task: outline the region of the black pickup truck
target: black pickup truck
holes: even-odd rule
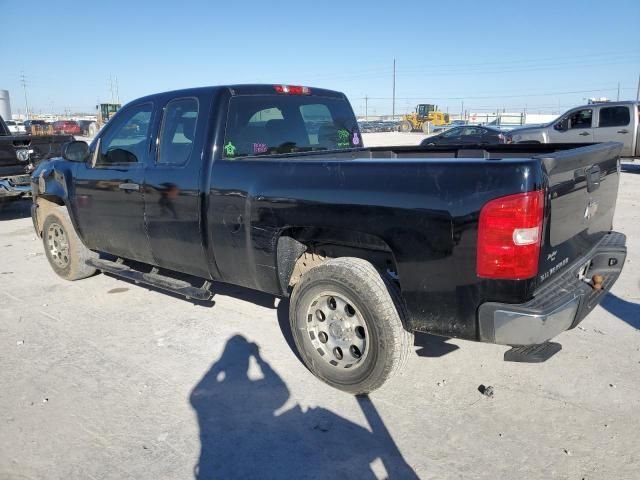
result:
[[[31,185],[30,178],[32,173],[40,161],[60,156],[62,152],[62,145],[73,140],[73,136],[63,135],[48,135],[44,136],[14,135],[10,132],[1,116],[0,119],[0,202],[22,198],[31,194]]]
[[[227,282],[290,298],[290,321],[295,343],[307,368],[330,385],[355,394],[373,391],[401,367],[411,350],[413,331],[512,346],[521,360],[542,360],[556,351],[548,340],[578,324],[594,308],[619,275],[626,257],[625,236],[611,230],[618,188],[620,144],[612,143],[589,145],[519,145],[365,148],[352,110],[344,94],[321,89],[281,85],[246,85],[189,89],[144,97],[123,107],[90,145],[76,141],[65,146],[63,158],[42,163],[32,176],[34,225],[53,270],[68,281],[88,277],[98,270],[201,300],[212,298],[211,281]]]

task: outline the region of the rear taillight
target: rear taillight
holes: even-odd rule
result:
[[[543,190],[500,197],[485,204],[480,213],[477,250],[477,275],[484,278],[517,280],[531,278],[537,274],[541,240],[543,216],[544,196]]]
[[[275,85],[274,87],[276,92],[279,93],[297,95],[307,95],[311,93],[310,87],[299,86]]]

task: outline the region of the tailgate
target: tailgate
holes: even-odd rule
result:
[[[548,180],[550,207],[547,217],[541,251],[539,274],[540,283],[546,281],[562,271],[576,259],[590,250],[607,232],[611,231],[617,195],[619,179],[619,157],[622,147],[620,143],[608,142],[547,154],[539,157]]]

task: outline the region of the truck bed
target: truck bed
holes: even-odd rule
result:
[[[208,205],[209,230],[215,250],[215,263],[222,278],[257,289],[276,292],[280,289],[275,260],[276,239],[292,225],[312,224],[326,231],[356,231],[367,235],[337,240],[356,247],[375,239],[381,240],[376,247],[391,252],[415,329],[464,338],[477,338],[476,308],[485,301],[520,303],[530,300],[539,287],[587,251],[610,230],[618,182],[617,159],[620,145],[611,143],[592,145],[502,145],[477,147],[402,147],[361,149],[344,152],[294,154],[216,162]],[[526,280],[487,280],[478,277],[476,271],[477,226],[481,207],[493,198],[545,188],[548,196],[540,263],[540,275]],[[582,224],[583,213],[588,203],[586,170],[597,164],[603,177],[596,195],[602,207],[590,225]],[[251,221],[249,225],[238,225],[239,232],[230,233],[226,227],[238,214]],[[567,227],[571,233],[560,245],[553,242]],[[237,251],[248,251],[246,258],[237,258]],[[552,212],[565,212],[570,218],[561,218]]]

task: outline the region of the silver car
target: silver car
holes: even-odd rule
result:
[[[640,121],[639,102],[626,101],[589,104],[571,109],[550,123],[541,126],[520,128],[511,131],[513,143],[596,143],[612,141],[621,142],[624,146],[620,156],[630,158],[640,157],[640,134],[639,125]]]

